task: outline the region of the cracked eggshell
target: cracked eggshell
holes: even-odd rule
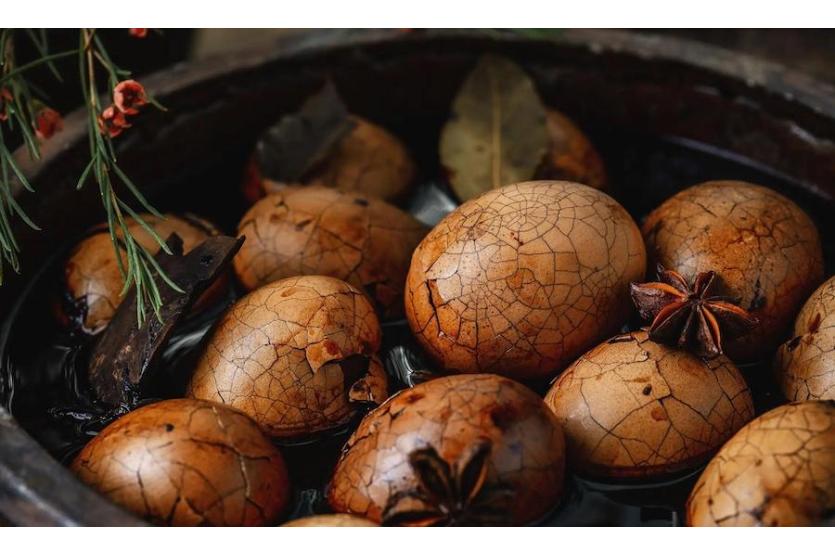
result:
[[[759,325],[752,333],[725,344],[725,353],[734,360],[744,362],[757,360],[776,347],[783,339],[798,309],[823,279],[823,257],[818,232],[810,218],[792,201],[768,188],[740,181],[712,181],[693,186],[671,197],[649,215],[642,227],[650,259],[678,272],[691,281],[698,273],[713,270],[719,274],[731,297],[739,300],[739,304],[759,319]]]
[[[374,522],[356,515],[336,513],[338,514],[326,514],[309,516],[297,519],[284,523],[282,527],[374,527],[379,526]]]
[[[106,224],[93,229],[90,234],[73,249],[65,265],[64,278],[64,294],[70,304],[78,306],[78,315],[64,309],[61,314],[62,320],[77,322],[83,331],[94,334],[103,330],[112,318],[123,298],[120,294],[124,283]],[[165,241],[171,233],[176,232],[182,239],[185,254],[196,247],[208,238],[220,234],[215,226],[204,220],[192,215],[180,216],[169,214],[162,218],[149,214],[141,214],[142,219]],[[160,249],[156,241],[136,220],[128,219],[128,228],[139,244],[155,255]],[[220,278],[197,300],[197,309],[210,303],[221,295],[227,283],[226,278]]]
[[[83,448],[70,467],[81,480],[121,506],[154,524],[181,526],[205,525],[224,526],[255,526],[275,523],[285,511],[290,497],[290,485],[282,456],[253,421],[238,411],[210,402],[175,398],[139,408],[111,423]]]
[[[562,374],[547,393],[545,400],[565,430],[570,463],[581,473],[596,477],[613,478],[629,477],[658,478],[696,466],[703,462],[730,437],[754,416],[750,391],[739,371],[724,355],[705,362],[688,352],[652,342],[644,331],[616,336],[586,353]]]
[[[354,193],[346,193],[322,187],[289,187],[261,199],[242,217],[237,231],[248,238],[234,259],[234,268],[240,282],[250,291],[274,280],[299,275],[326,275],[344,280],[367,293],[375,303],[381,316],[386,319],[403,318],[403,289],[413,250],[428,231],[425,226],[408,214],[381,200]]]
[[[589,139],[573,121],[557,110],[546,109],[546,123],[550,146],[548,154],[536,174],[537,179],[556,180],[565,180],[584,184],[600,190],[608,190],[608,180],[604,164],[601,157]]]
[[[775,369],[781,389],[787,399],[795,401],[824,399],[835,400],[835,276],[816,290],[802,308],[795,322],[793,339],[783,344],[778,351],[775,361]]]
[[[303,185],[316,185],[333,188],[344,192],[364,194],[395,202],[405,196],[414,180],[416,172],[415,164],[408,150],[402,142],[387,130],[361,117],[353,116],[354,129],[337,144],[333,151],[303,181]],[[263,194],[277,192],[289,184],[277,182],[260,176],[256,166],[248,168],[244,186],[245,195],[249,198],[254,198],[252,182],[259,182]]]
[[[354,416],[360,403],[379,403],[387,397],[386,375],[376,355],[381,343],[381,330],[372,306],[364,294],[341,280],[323,276],[299,276],[270,283],[245,296],[229,309],[214,329],[194,372],[187,391],[187,396],[228,404],[248,414],[271,436],[281,438],[303,437],[342,426]]]
[[[835,401],[804,401],[781,406],[758,417],[743,428],[725,444],[705,469],[694,487],[686,504],[686,521],[689,526],[808,526],[819,524],[835,511]]]
[[[565,458],[563,434],[554,417],[536,394],[517,382],[495,375],[482,374],[451,376],[433,379],[396,394],[365,417],[344,448],[331,482],[328,495],[330,505],[336,511],[357,514],[379,523],[384,509],[393,496],[417,487],[417,479],[407,460],[411,451],[432,446],[444,460],[453,465],[479,440],[487,439],[492,443],[485,488],[495,485],[509,486],[513,492],[511,508],[505,515],[509,524],[527,524],[541,517],[557,504],[563,491]]]
[[[646,265],[645,249],[639,230],[625,209],[604,193],[584,185],[560,181],[534,181],[505,186],[468,201],[446,217],[423,239],[414,253],[406,284],[405,307],[409,324],[420,344],[445,370],[464,373],[493,372],[524,380],[551,376],[594,344],[618,331],[630,313],[629,282],[642,280]]]

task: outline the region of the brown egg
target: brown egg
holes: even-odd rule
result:
[[[820,240],[815,226],[806,214],[790,200],[768,188],[739,181],[711,181],[686,189],[666,201],[649,215],[642,227],[650,258],[667,268],[677,271],[690,281],[699,273],[712,270],[718,273],[726,286],[729,296],[739,300],[739,304],[759,319],[759,326],[751,333],[724,345],[726,353],[735,361],[753,361],[769,355],[784,337],[798,309],[823,279],[823,261]]]
[[[458,524],[527,524],[543,516],[559,501],[563,488],[564,464],[564,442],[562,433],[553,416],[537,395],[517,382],[496,375],[482,374],[441,377],[399,392],[366,416],[346,445],[334,473],[328,496],[331,505],[337,512],[349,512],[380,522],[403,525]]]
[[[351,132],[341,140],[327,158],[314,169],[311,174],[303,179],[303,184],[330,187],[346,192],[359,193],[389,200],[398,200],[405,196],[416,174],[415,165],[407,149],[399,139],[383,128],[357,116],[352,116],[355,126]],[[257,198],[252,183],[258,181],[263,192],[267,194],[278,191],[287,184],[260,177],[257,166],[247,169],[244,185],[245,196],[250,199]]]
[[[745,381],[735,366],[724,355],[706,362],[686,351],[651,342],[644,330],[614,337],[583,355],[558,378],[545,397],[545,402],[555,413],[565,432],[570,462],[581,474],[605,478],[638,477],[654,478],[666,476],[701,464],[732,435],[753,417],[752,397]]]
[[[288,476],[281,454],[262,433],[253,421],[238,411],[210,402],[185,399],[173,399],[148,405],[127,414],[109,425],[84,447],[70,467],[80,479],[119,505],[155,524],[181,526],[205,525],[222,526],[256,526],[275,523],[286,509],[290,496]]]
[[[124,283],[110,236],[106,225],[99,225],[75,247],[65,264],[64,281],[65,295],[74,307],[63,312],[63,319],[77,323],[83,331],[94,334],[103,330],[110,321],[123,298],[120,294]],[[220,233],[213,225],[193,215],[176,216],[169,214],[163,219],[149,214],[141,214],[142,218],[164,241],[175,231],[183,241],[184,252],[188,252],[210,237]],[[139,244],[155,255],[160,249],[158,243],[137,221],[128,219],[128,228]],[[227,283],[225,279],[219,279],[195,304],[198,309],[217,299],[222,293]]]
[[[780,386],[787,399],[796,401],[826,399],[835,400],[835,276],[818,288],[804,305],[795,322],[793,339],[783,344],[778,351],[775,361],[775,369]]]
[[[573,121],[557,110],[549,109],[546,112],[546,122],[548,135],[551,143],[548,154],[536,174],[537,179],[570,181],[584,184],[600,190],[606,190],[608,186],[607,174],[601,157],[588,138]]]
[[[302,437],[342,426],[354,416],[360,403],[379,403],[387,397],[387,375],[375,355],[381,344],[381,331],[372,307],[366,296],[342,280],[321,276],[301,276],[273,282],[245,296],[229,309],[216,326],[197,365],[187,391],[188,396],[227,404],[239,409],[254,419],[269,435],[281,438]]]
[[[297,275],[325,275],[341,279],[366,292],[375,303],[381,316],[385,318],[403,318],[403,290],[412,252],[428,230],[411,216],[381,200],[353,193],[344,193],[333,189],[314,187],[289,187],[261,199],[242,217],[237,232],[247,238],[234,260],[235,271],[241,283],[250,291],[274,280]]]
[[[316,515],[300,518],[284,523],[282,527],[375,527],[378,525],[370,520],[349,514],[324,514],[322,515]]]
[[[443,219],[416,248],[407,279],[405,306],[410,327],[425,350],[445,369],[456,372],[493,372],[519,379],[543,378],[554,374],[582,352],[619,329],[630,314],[629,282],[642,280],[646,267],[645,252],[640,233],[630,216],[616,201],[600,191],[575,183],[555,181],[533,181],[506,186],[470,200]]]
[[[781,406],[753,420],[726,443],[704,470],[689,497],[686,508],[687,524],[691,526],[807,526],[819,524],[835,511],[835,401],[804,401]]]

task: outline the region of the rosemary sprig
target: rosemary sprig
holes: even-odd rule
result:
[[[162,304],[156,275],[175,290],[181,290],[161,269],[151,253],[135,239],[128,225],[127,218],[131,218],[150,234],[166,253],[171,254],[169,247],[153,228],[118,195],[114,186],[114,178],[121,182],[144,209],[157,217],[163,217],[147,200],[119,166],[112,138],[99,127],[97,115],[102,113],[103,108],[96,86],[96,69],[98,64],[107,71],[111,91],[121,78],[130,75],[113,64],[102,42],[93,29],[82,29],[80,38],[79,63],[82,86],[88,110],[88,121],[91,161],[77,185],[80,190],[92,174],[97,183],[105,210],[112,244],[117,254],[117,261],[124,280],[123,295],[133,286],[135,290],[138,326],[142,324],[147,308],[151,308],[157,317]]]
[[[19,245],[13,233],[11,222],[17,217],[35,229],[40,229],[25,213],[13,196],[11,187],[13,175],[29,192],[33,189],[14,159],[3,137],[3,124],[11,131],[18,129],[32,159],[40,159],[39,143],[34,131],[37,127],[36,112],[42,104],[32,93],[33,88],[25,78],[25,71],[46,64],[57,80],[62,79],[53,61],[70,56],[77,56],[84,99],[88,114],[87,121],[90,158],[77,183],[78,190],[91,180],[97,184],[107,220],[111,240],[124,281],[122,296],[133,287],[136,296],[137,321],[140,326],[150,308],[159,319],[161,301],[158,278],[177,291],[182,291],[159,266],[152,253],[136,240],[130,223],[135,222],[151,236],[166,253],[171,250],[149,224],[119,195],[117,188],[124,188],[142,209],[158,217],[162,217],[119,166],[112,135],[100,127],[100,116],[104,108],[97,87],[97,70],[105,70],[110,90],[131,73],[115,65],[95,29],[81,29],[78,49],[54,54],[50,53],[45,32],[30,30],[24,32],[40,54],[38,59],[19,66],[15,64],[14,49],[15,29],[2,29],[0,36],[0,95],[6,90],[12,99],[5,101],[6,121],[0,121],[0,253],[0,285],[5,265],[19,272]],[[0,116],[4,109],[4,98],[0,97]],[[148,99],[151,104],[159,106],[153,99]]]
[[[32,118],[28,109],[32,105],[27,84],[15,70],[13,36],[10,29],[0,33],[0,97],[0,107],[5,121],[0,121],[0,250],[2,254],[0,261],[0,286],[3,282],[5,265],[10,266],[15,272],[19,272],[20,264],[19,258],[20,248],[10,224],[16,216],[34,229],[39,229],[14,198],[11,184],[13,175],[26,190],[33,192],[33,188],[18,165],[8,148],[4,134],[3,123],[12,131],[19,128],[30,155],[33,159],[39,159],[40,155],[39,145],[32,135]]]

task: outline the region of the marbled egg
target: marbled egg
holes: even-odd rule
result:
[[[823,279],[823,257],[818,232],[810,218],[791,200],[768,188],[739,181],[712,181],[691,187],[671,197],[649,215],[642,227],[650,260],[681,274],[689,282],[700,272],[714,271],[719,275],[732,298],[759,320],[758,326],[751,332],[724,345],[725,353],[735,361],[746,362],[768,357],[783,339],[802,304]]]
[[[646,263],[644,246],[638,228],[624,208],[606,194],[585,185],[558,181],[536,181],[505,186],[468,201],[442,220],[420,243],[413,256],[406,284],[405,309],[411,329],[427,353],[447,371],[469,373],[492,372],[518,379],[531,379],[552,376],[588,348],[619,330],[630,314],[629,282],[642,280]]]
[[[295,438],[309,436],[346,425],[363,403],[377,404],[387,398],[387,380],[385,371],[376,355],[381,343],[381,330],[372,306],[364,294],[341,280],[322,276],[300,276],[272,282],[243,297],[221,318],[211,335],[193,373],[187,392],[187,396],[231,405],[249,415],[272,437]]]
[[[753,404],[749,389],[738,369],[724,356],[704,361],[684,350],[668,347],[651,341],[644,330],[617,336],[601,344],[582,356],[558,378],[545,397],[545,402],[555,413],[565,432],[570,462],[579,473],[595,477],[612,478],[631,477],[660,478],[697,466],[706,460],[730,437],[753,417]]]

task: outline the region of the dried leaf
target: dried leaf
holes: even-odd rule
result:
[[[320,91],[305,102],[298,112],[286,115],[264,133],[256,144],[256,154],[258,166],[263,176],[272,180],[283,183],[298,183],[319,163],[324,160],[341,139],[353,130],[355,124],[334,86],[329,82]]]
[[[461,200],[470,199],[488,190],[513,183],[532,179],[549,146],[546,124],[546,111],[531,79],[518,65],[503,57],[488,55],[482,57],[465,81],[453,103],[451,116],[442,132],[440,148],[441,161],[447,172],[453,189]]]

